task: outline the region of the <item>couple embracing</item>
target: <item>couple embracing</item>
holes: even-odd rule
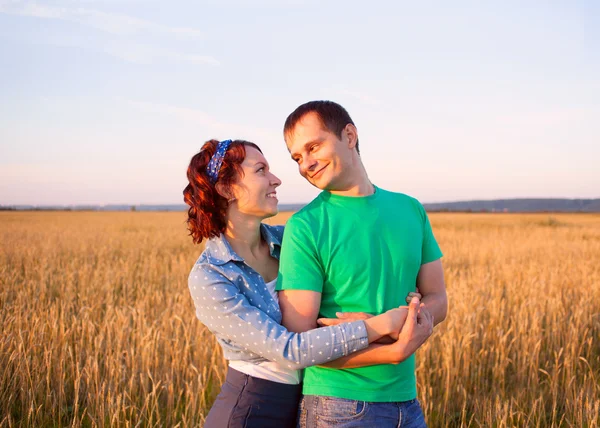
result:
[[[225,382],[206,419],[206,428],[235,427],[426,427],[425,420],[417,398],[414,353],[430,336],[434,326],[446,318],[447,302],[440,252],[424,208],[414,197],[387,191],[372,184],[362,163],[357,129],[345,108],[331,101],[313,101],[302,105],[289,115],[284,126],[285,143],[302,176],[322,192],[283,226],[268,226],[261,221],[278,213],[276,189],[281,183],[256,144],[242,140],[208,141],[189,163],[184,199],[188,206],[188,227],[195,243],[206,241],[205,248],[189,275],[189,287],[198,318],[214,333],[229,364]]]

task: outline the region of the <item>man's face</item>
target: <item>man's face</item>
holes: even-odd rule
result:
[[[286,143],[292,158],[298,165],[300,174],[315,187],[324,190],[335,191],[341,182],[345,167],[351,163],[351,151],[356,149],[350,144],[348,134],[343,130],[341,139],[324,127],[316,114],[312,112],[302,117],[290,134],[287,136]]]

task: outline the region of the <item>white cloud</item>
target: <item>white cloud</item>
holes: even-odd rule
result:
[[[196,29],[184,27],[173,27],[160,24],[127,15],[109,13],[91,9],[42,5],[35,2],[23,1],[9,1],[0,1],[0,13],[49,19],[55,19],[78,23],[108,33],[118,35],[131,35],[141,33],[146,33],[168,34],[183,39],[197,39],[203,37],[203,33]]]
[[[189,62],[199,64],[220,65],[219,61],[213,57],[194,54],[183,53],[171,52],[162,52],[167,57],[176,60],[184,62]]]
[[[9,0],[0,0],[0,13],[11,15],[34,17],[42,19],[53,19],[80,24],[89,28],[93,28],[112,35],[121,36],[116,39],[90,44],[90,40],[85,38],[75,38],[64,40],[45,39],[42,43],[60,46],[75,46],[103,52],[126,61],[141,64],[150,64],[167,61],[216,66],[220,65],[220,61],[212,56],[161,48],[155,46],[127,41],[132,36],[140,33],[168,36],[174,39],[197,39],[202,37],[202,33],[196,29],[181,27],[171,27],[130,16],[110,13],[78,7],[65,7],[54,5],[44,5],[29,1]]]
[[[597,118],[600,113],[592,108],[586,108],[564,107],[544,110],[540,109],[533,111],[522,110],[516,112],[513,110],[497,116],[491,119],[492,122],[496,122],[500,126],[519,126],[525,128],[534,128],[563,127],[566,125],[580,125],[583,123],[591,123],[596,121],[592,118]]]
[[[129,62],[141,64],[151,64],[163,60],[179,62],[187,62],[195,64],[203,64],[216,66],[220,65],[220,61],[211,56],[207,56],[195,54],[169,51],[157,48],[152,46],[139,44],[130,44],[117,43],[103,46],[102,51],[106,53]]]
[[[379,100],[367,94],[362,93],[357,91],[351,91],[346,89],[342,89],[338,91],[339,94],[351,97],[356,99],[360,101],[365,104],[373,106],[380,104]]]
[[[173,106],[165,104],[145,102],[119,98],[121,101],[125,101],[129,105],[145,112],[153,113],[168,114],[176,117],[180,119],[196,122],[204,126],[207,126],[224,129],[229,125],[218,120],[214,117],[200,110],[184,107]]]
[[[204,132],[208,135],[212,133],[226,135],[232,138],[243,138],[252,141],[272,141],[277,142],[281,140],[281,135],[269,129],[254,126],[250,126],[220,119],[201,110],[186,107],[182,107],[165,104],[148,102],[143,102],[121,98],[118,99],[139,110],[150,113],[166,114],[177,118],[178,119],[196,123],[202,126]]]

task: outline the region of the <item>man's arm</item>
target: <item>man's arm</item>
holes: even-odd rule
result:
[[[278,293],[280,307],[282,314],[282,324],[291,332],[301,333],[318,327],[317,321],[321,300],[321,292],[306,290],[283,290]]]
[[[393,344],[385,345],[374,343],[370,344],[368,348],[327,363],[322,366],[326,367],[339,369],[342,368],[355,368],[380,364],[398,364],[410,357],[431,335],[433,331],[433,317],[425,307],[419,303],[418,299],[414,298],[410,302],[407,318],[401,330],[397,340]]]
[[[314,240],[314,234],[309,224],[295,214],[288,221],[285,228],[281,250],[277,288],[280,307],[282,314],[282,323],[289,331],[301,333],[317,327],[316,320],[319,312],[321,301],[321,294],[325,277],[318,253],[317,245]]]
[[[423,206],[417,201],[420,212],[423,219],[423,238],[420,269],[417,276],[417,287],[422,297],[421,301],[434,317],[434,325],[441,323],[446,317],[448,309],[448,304],[441,260],[440,259],[443,255],[434,236],[429,218]]]
[[[396,343],[386,345],[377,343],[371,343],[367,348],[330,362],[319,366],[337,369],[346,369],[363,367],[384,364],[397,364],[403,361],[411,355],[401,350]]]
[[[422,302],[428,310],[433,316],[434,325],[441,323],[446,317],[448,309],[448,303],[444,278],[442,264],[440,259],[421,265],[417,278],[417,287],[422,297]]]

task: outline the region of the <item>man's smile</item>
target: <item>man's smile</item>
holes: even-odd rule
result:
[[[326,165],[320,169],[309,177],[312,179],[316,179],[315,178],[322,173],[322,171],[329,165]]]

